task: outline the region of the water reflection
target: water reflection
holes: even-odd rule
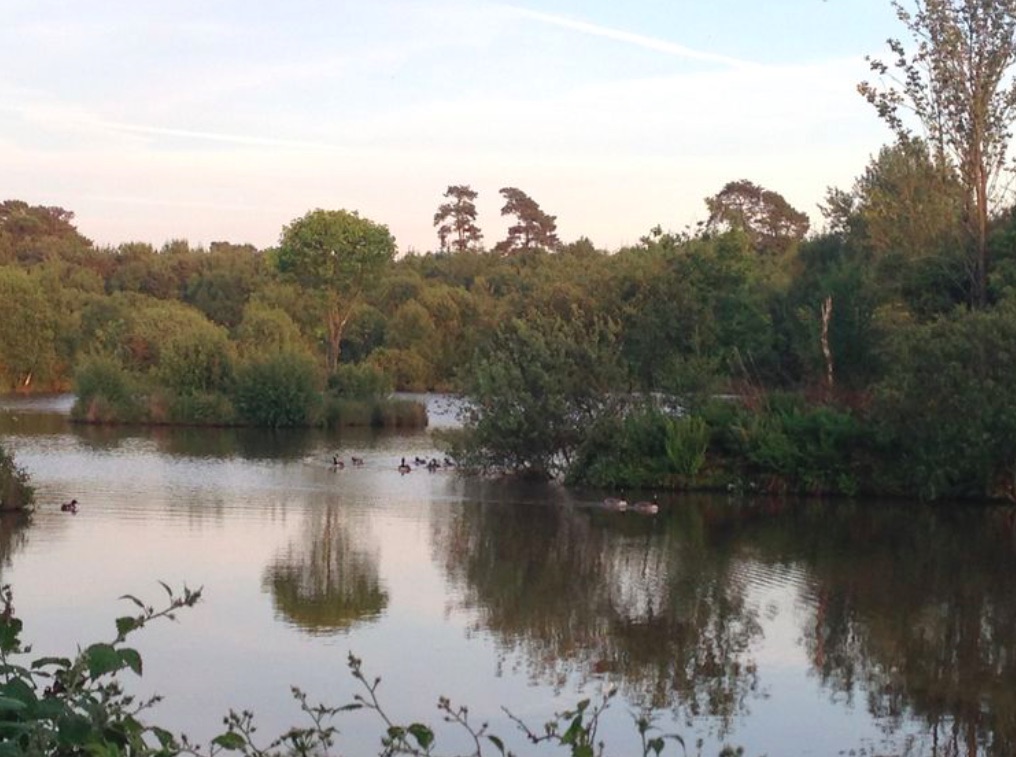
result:
[[[35,411],[30,405],[27,409],[5,409],[0,403],[0,435],[52,436],[70,434],[83,448],[97,452],[117,450],[138,440],[154,443],[158,451],[165,454],[216,459],[238,457],[251,460],[299,460],[330,436],[318,429],[282,429],[270,430],[249,428],[166,426],[128,426],[108,424],[86,424],[70,422],[68,415]]]
[[[419,713],[412,692],[430,685],[438,669],[444,694],[477,684],[470,703],[491,692],[487,715],[529,698],[541,715],[554,710],[553,689],[570,705],[584,684],[617,683],[626,705],[666,708],[693,726],[674,728],[686,736],[715,733],[755,754],[857,754],[997,757],[1016,754],[1016,522],[1011,509],[930,508],[892,503],[787,502],[684,496],[662,502],[658,517],[611,513],[593,507],[603,494],[456,478],[452,472],[399,476],[393,468],[401,455],[434,453],[426,434],[317,436],[314,432],[271,434],[230,429],[122,429],[68,424],[65,417],[15,410],[0,413],[0,432],[32,473],[44,498],[30,529],[23,518],[0,517],[0,577],[17,582],[28,616],[61,635],[68,606],[105,629],[110,609],[99,600],[133,585],[139,572],[162,579],[183,570],[218,597],[172,633],[173,645],[208,653],[196,671],[181,672],[177,652],[153,678],[161,689],[215,688],[221,708],[243,703],[258,686],[268,692],[254,702],[261,713],[278,710],[277,680],[250,668],[249,659],[273,659],[289,683],[304,684],[336,661],[332,635],[341,634],[382,673],[405,676],[395,705]],[[336,472],[327,464],[334,452],[368,454],[366,467]],[[72,518],[53,511],[52,503],[83,495],[89,506]],[[67,570],[90,576],[87,582],[65,582]],[[434,652],[422,662],[415,650],[423,642]]]
[[[379,579],[377,550],[369,547],[369,536],[361,529],[357,529],[347,521],[340,506],[333,504],[309,513],[300,539],[294,542],[265,569],[263,587],[271,593],[276,612],[289,622],[312,634],[328,634],[346,630],[355,624],[378,618],[388,605],[388,596]]]
[[[813,664],[825,686],[836,695],[848,698],[862,692],[871,714],[890,723],[900,723],[906,716],[917,716],[926,723],[933,754],[1016,755],[1016,605],[1013,600],[1012,577],[1016,572],[1013,513],[1009,508],[988,510],[953,509],[933,510],[916,506],[852,507],[809,505],[796,508],[760,526],[754,538],[772,560],[804,556],[813,573],[812,617],[805,630],[805,644]]]
[[[4,569],[10,566],[11,560],[15,553],[23,548],[26,542],[28,532],[27,527],[31,521],[31,516],[20,512],[0,512],[0,583],[2,583]]]
[[[732,551],[706,548],[697,509],[683,508],[662,519],[603,512],[576,507],[486,505],[463,509],[436,535],[450,579],[464,588],[464,604],[477,613],[476,627],[496,633],[506,651],[522,651],[531,678],[560,686],[575,676],[582,682],[605,676],[620,686],[626,698],[641,707],[670,708],[685,717],[708,716],[717,719],[721,732],[728,730],[734,715],[745,712],[749,695],[758,689],[758,673],[749,653],[761,633],[756,609],[747,600],[744,583],[737,580]]]
[[[713,717],[721,737],[766,683],[753,660],[753,648],[762,641],[758,581],[788,581],[803,612],[800,641],[810,666],[836,702],[862,704],[888,735],[912,731],[915,720],[925,725],[918,734],[904,736],[914,754],[1016,755],[1016,607],[1011,584],[1016,571],[1016,520],[1011,510],[930,509],[922,506],[729,501],[688,497],[665,506],[661,517],[647,518],[568,506],[502,505],[482,501],[459,512],[434,535],[449,578],[463,588],[463,604],[476,612],[475,629],[495,633],[505,652],[520,653],[531,679],[562,686],[570,679],[611,678],[637,706],[668,707],[684,718]]]

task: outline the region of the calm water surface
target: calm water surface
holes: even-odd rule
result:
[[[396,719],[440,723],[435,700],[446,694],[524,753],[530,752],[500,708],[502,704],[537,728],[553,713],[615,685],[620,693],[601,730],[614,755],[638,750],[629,713],[651,705],[663,730],[683,734],[691,754],[715,754],[723,743],[743,745],[747,755],[1016,755],[1016,542],[1008,508],[949,510],[885,503],[787,503],[707,497],[663,499],[656,518],[597,511],[600,493],[477,482],[446,472],[398,474],[399,458],[436,454],[429,432],[320,434],[178,429],[127,430],[71,426],[66,420],[67,398],[4,402],[0,408],[0,431],[36,484],[40,506],[30,526],[0,520],[1,579],[11,584],[35,654],[72,653],[76,645],[113,637],[113,617],[131,610],[118,596],[130,592],[158,605],[159,583],[205,587],[200,605],[135,637],[146,664],[136,691],[166,697],[151,719],[202,740],[215,733],[229,707],[254,709],[264,735],[279,733],[298,719],[288,688],[296,683],[315,701],[343,704],[357,691],[345,665],[350,651],[363,659],[368,674],[382,676],[380,695]],[[341,719],[340,754],[375,755],[379,728],[360,712]],[[433,426],[452,422],[448,407],[431,397]],[[57,504],[74,496],[83,504],[77,516],[60,512]],[[453,732],[441,732],[446,754],[460,744]],[[344,471],[330,468],[335,453],[347,459]],[[353,453],[367,459],[362,469],[347,465]]]

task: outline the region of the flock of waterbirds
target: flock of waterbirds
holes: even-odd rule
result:
[[[645,515],[656,515],[659,511],[659,507],[656,496],[649,501],[643,500],[634,502],[629,504],[627,500],[619,497],[606,497],[602,502],[603,509],[615,512],[633,512]]]
[[[651,500],[640,500],[629,503],[626,499],[619,497],[605,497],[600,504],[601,509],[609,511],[622,513],[631,512],[643,515],[655,515],[659,513],[659,505],[655,494]],[[455,461],[445,456],[442,461],[435,457],[427,458],[416,455],[407,461],[407,457],[402,457],[396,469],[402,476],[408,474],[418,469],[425,469],[431,473],[441,470],[455,467]],[[343,470],[346,466],[345,459],[336,454],[332,456],[332,462],[331,466],[333,470]],[[349,457],[351,467],[360,467],[366,465],[363,457],[353,455]]]
[[[444,457],[442,461],[435,457],[429,458],[423,458],[415,455],[412,459],[412,464],[408,463],[406,457],[402,457],[400,462],[396,469],[402,476],[416,469],[424,469],[432,473],[444,469],[454,468],[456,464],[450,457]],[[345,459],[336,454],[332,456],[331,466],[332,470],[343,470],[347,467]],[[365,466],[365,457],[351,455],[349,459],[349,465],[354,468]]]
[[[660,511],[656,496],[649,500],[642,500],[631,503],[620,497],[609,496],[603,499],[599,506],[604,510],[621,513],[630,512],[646,515],[655,515]],[[417,469],[424,469],[431,473],[444,469],[455,468],[455,461],[447,457],[440,461],[437,457],[424,458],[417,455],[412,458],[412,462],[407,462],[407,457],[402,457],[396,469],[403,476]],[[78,512],[79,503],[77,499],[73,499],[60,505],[60,511],[74,514]],[[346,465],[345,459],[334,453],[331,459],[331,469],[336,471],[345,469]],[[349,459],[350,466],[356,468],[362,467],[366,464],[364,456],[351,455]]]

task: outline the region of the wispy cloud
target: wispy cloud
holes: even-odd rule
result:
[[[113,121],[95,120],[90,125],[113,131],[134,134],[189,139],[246,146],[274,147],[317,150],[342,151],[342,147],[336,144],[321,142],[265,137],[241,134],[233,134],[210,131],[179,129]]]
[[[58,127],[61,131],[72,130],[84,131],[93,134],[118,134],[139,137],[163,137],[251,147],[264,147],[300,150],[325,151],[337,153],[343,152],[347,149],[342,145],[330,142],[271,137],[206,130],[171,128],[147,124],[104,119],[93,115],[86,110],[66,103],[50,104],[43,103],[8,105],[0,103],[0,111],[14,112],[27,121],[51,129]]]
[[[495,5],[513,15],[537,21],[542,23],[567,29],[584,34],[605,38],[646,49],[685,59],[716,63],[726,66],[737,68],[757,67],[758,64],[725,55],[699,50],[666,40],[620,29],[605,26],[555,14],[547,13],[509,4],[497,4]]]

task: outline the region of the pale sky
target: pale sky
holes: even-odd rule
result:
[[[886,38],[903,34],[887,0],[337,0],[172,0],[0,0],[0,197],[73,210],[79,231],[100,245],[182,238],[197,246],[219,241],[273,246],[285,224],[315,208],[353,210],[390,228],[402,252],[436,249],[433,215],[448,185],[467,184],[478,192],[479,222],[489,248],[504,236],[500,187],[518,186],[557,219],[559,235],[566,242],[585,236],[609,251],[636,241],[653,226],[678,231],[705,218],[704,200],[730,180],[747,179],[780,193],[821,227],[817,206],[829,186],[848,187],[890,135],[855,88],[868,74],[864,54],[884,54]]]

